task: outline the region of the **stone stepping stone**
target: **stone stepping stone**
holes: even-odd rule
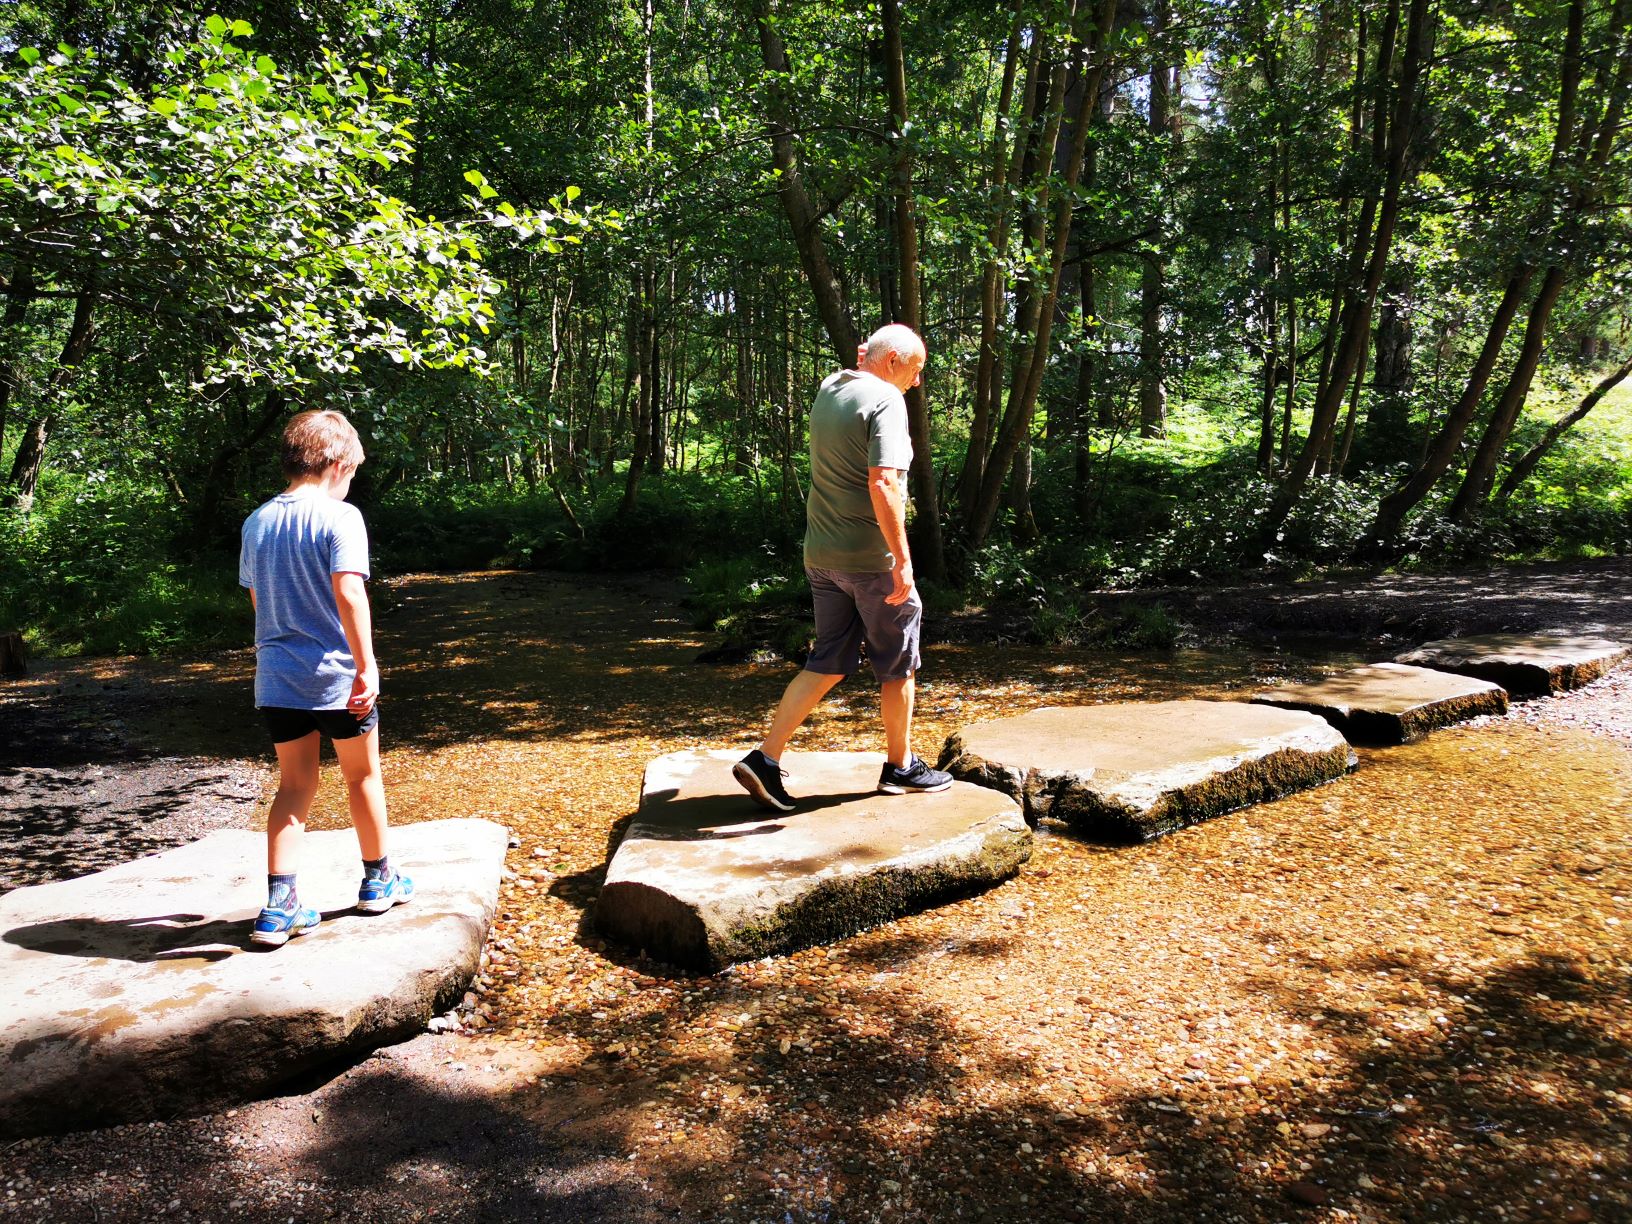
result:
[[[324,913],[323,925],[277,949],[255,948],[247,935],[265,895],[265,834],[224,829],[183,847],[84,877],[14,890],[0,898],[0,1068],[0,1134],[19,1136],[156,1118],[243,1101],[283,1080],[344,1055],[412,1036],[461,995],[474,975],[495,907],[507,838],[501,826],[468,818],[393,827],[390,853],[415,880],[416,898],[379,916],[352,911],[361,872],[352,831],[308,832],[302,852],[300,898]]]
[[[1307,685],[1290,685],[1256,693],[1251,699],[1254,703],[1310,712],[1322,716],[1351,741],[1375,744],[1399,744],[1416,741],[1435,729],[1482,715],[1501,715],[1509,708],[1505,689],[1486,680],[1414,666],[1387,662],[1359,667]]]
[[[788,790],[801,802],[793,813],[774,813],[755,804],[730,775],[740,750],[680,751],[655,759],[646,769],[640,807],[612,859],[595,910],[596,925],[612,938],[670,964],[704,970],[833,941],[1013,876],[1031,854],[1031,834],[1014,802],[985,788],[960,783],[939,794],[883,795],[875,791],[883,757],[876,753],[800,752],[786,758]]]
[[[1605,675],[1627,656],[1626,645],[1596,637],[1543,634],[1507,633],[1440,639],[1395,657],[1397,662],[1474,676],[1503,686],[1514,699],[1544,696],[1581,687]]]
[[[950,736],[939,765],[958,777],[998,789],[1022,802],[1029,821],[1047,817],[1065,822],[1084,833],[1117,841],[1144,841],[1219,814],[1336,779],[1353,766],[1353,753],[1344,738],[1325,720],[1313,714],[1234,702],[1186,700],[1041,709],[968,727]]]

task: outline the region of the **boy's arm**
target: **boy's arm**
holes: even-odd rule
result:
[[[366,717],[377,700],[380,680],[372,645],[370,608],[363,575],[352,572],[333,573],[331,579],[340,621],[357,670],[347,708],[358,719]]]

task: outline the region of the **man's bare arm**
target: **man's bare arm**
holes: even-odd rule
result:
[[[333,574],[331,579],[340,621],[357,669],[347,709],[359,718],[367,716],[378,697],[379,675],[372,647],[371,616],[365,581],[359,573],[343,572]]]
[[[870,467],[868,475],[869,493],[873,510],[888,549],[895,556],[894,587],[886,602],[895,605],[905,602],[910,597],[914,580],[906,533],[906,472],[896,468]]]

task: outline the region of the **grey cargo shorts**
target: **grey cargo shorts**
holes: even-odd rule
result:
[[[813,595],[816,632],[814,647],[804,669],[818,674],[848,676],[859,667],[862,643],[879,682],[903,680],[918,670],[922,604],[916,585],[906,601],[893,607],[884,601],[895,586],[890,572],[856,572],[808,567],[806,571]]]

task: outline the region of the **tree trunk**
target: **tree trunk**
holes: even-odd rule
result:
[[[631,512],[636,504],[639,486],[646,468],[652,439],[652,419],[658,391],[655,375],[658,360],[654,303],[655,263],[650,256],[641,270],[629,326],[633,332],[634,400],[630,423],[633,444],[620,511],[623,515]]]
[[[1515,463],[1504,479],[1497,493],[1498,500],[1505,500],[1529,477],[1541,460],[1567,431],[1588,415],[1607,394],[1632,374],[1632,357],[1600,381],[1580,402],[1575,409],[1550,425],[1540,440]]]
[[[0,349],[4,350],[0,358],[0,442],[3,442],[11,397],[21,378],[22,363],[17,356],[22,350],[21,338],[14,335],[25,319],[36,290],[28,264],[24,261],[18,260],[5,287],[7,297],[5,310],[0,318]]]
[[[1406,514],[1415,507],[1452,463],[1466,431],[1472,421],[1498,359],[1507,334],[1535,271],[1531,266],[1522,265],[1513,271],[1487,330],[1485,341],[1460,396],[1431,442],[1425,460],[1401,484],[1382,499],[1368,539],[1369,550],[1383,549],[1397,534]]]
[[[1601,171],[1609,156],[1625,102],[1628,69],[1632,67],[1632,44],[1622,41],[1612,68],[1607,62],[1598,69],[1597,78],[1611,77],[1604,90],[1604,113],[1596,125],[1590,120],[1579,124],[1584,0],[1572,0],[1567,19],[1555,134],[1546,175],[1550,184],[1563,172],[1569,148],[1575,147],[1572,172],[1575,182],[1563,215],[1550,227],[1555,240],[1596,191],[1591,170]],[[1538,266],[1529,255],[1515,264],[1482,350],[1462,394],[1430,446],[1428,458],[1402,485],[1383,499],[1367,545],[1372,551],[1383,550],[1394,537],[1406,514],[1419,503],[1451,463],[1478,406],[1512,322]],[[1487,493],[1501,448],[1512,425],[1510,420],[1493,447],[1498,453],[1473,461],[1482,471],[1477,481],[1465,480],[1453,504],[1453,514],[1460,519]],[[1535,370],[1523,375],[1516,367],[1493,414],[1493,425],[1510,409],[1516,418]],[[1564,277],[1563,268],[1548,267],[1530,315],[1533,322],[1539,309],[1549,316],[1557,295],[1543,305],[1556,272],[1560,292]],[[1624,30],[1632,2],[1617,0],[1608,28]],[[1522,367],[1531,342],[1528,333],[1519,360]],[[1523,385],[1516,404],[1510,403],[1510,395]],[[1536,222],[1542,221],[1546,202],[1538,207]],[[1537,360],[1544,336],[1536,336]]]
[[[1342,476],[1348,465],[1355,436],[1361,394],[1365,384],[1366,366],[1366,356],[1364,351],[1357,366],[1350,392],[1348,410],[1342,433],[1342,441],[1336,457],[1335,465],[1330,468],[1338,477]]]
[[[1548,269],[1531,309],[1518,358],[1483,434],[1475,454],[1448,512],[1451,522],[1462,522],[1484,501],[1493,481],[1496,468],[1509,436],[1526,399],[1545,346],[1546,330],[1553,310],[1566,283],[1563,268],[1555,266]]]
[[[1384,289],[1374,343],[1373,383],[1375,397],[1367,413],[1360,458],[1362,463],[1391,464],[1407,458],[1413,446],[1410,427],[1410,405],[1414,379],[1412,364],[1412,334],[1410,308],[1411,270],[1402,266],[1392,270]]]
[[[1166,210],[1159,191],[1150,249],[1144,253],[1141,271],[1141,331],[1139,401],[1140,435],[1147,438],[1164,435],[1167,396],[1165,382],[1165,340],[1162,313],[1165,284],[1165,259],[1161,249]],[[1170,132],[1171,69],[1166,60],[1165,33],[1168,22],[1168,0],[1156,0],[1151,16],[1150,35],[1154,54],[1149,73],[1149,130],[1164,163]]]
[[[1256,465],[1260,472],[1268,473],[1272,467],[1275,450],[1275,393],[1277,385],[1276,372],[1279,366],[1278,349],[1278,300],[1273,283],[1274,277],[1272,273],[1263,280],[1263,291],[1265,318],[1265,339],[1262,356],[1262,389],[1260,406],[1259,437]]]
[[[1389,115],[1382,104],[1391,69],[1393,33],[1398,24],[1399,0],[1391,0],[1383,35],[1376,79],[1378,92],[1378,124],[1374,136],[1374,158],[1384,171],[1381,198],[1369,194],[1363,205],[1350,264],[1364,263],[1363,273],[1352,280],[1341,312],[1337,348],[1328,382],[1314,406],[1309,432],[1270,517],[1271,528],[1279,526],[1295,503],[1325,448],[1370,336],[1371,311],[1386,267],[1397,222],[1409,148],[1415,133],[1423,62],[1427,59],[1430,34],[1428,0],[1410,0],[1398,96]]]
[[[988,190],[991,211],[987,237],[988,251],[982,267],[980,294],[980,336],[973,390],[973,404],[968,446],[956,488],[960,512],[966,521],[978,496],[991,443],[997,386],[1001,383],[1005,362],[999,337],[1004,255],[1008,242],[1010,185],[1016,180],[1025,137],[1016,140],[1011,154],[1008,142],[1009,122],[1021,46],[1023,0],[1016,0],[1006,51],[1004,69],[989,151]],[[1020,117],[1015,130],[1023,134],[1029,132],[1037,113],[1044,35],[1034,29],[1029,48]]]
[[[772,78],[767,94],[773,161],[778,171],[777,192],[789,221],[802,267],[813,292],[818,312],[842,369],[853,365],[859,338],[842,287],[829,260],[820,229],[820,219],[804,185],[793,133],[796,124],[787,91],[788,61],[785,48],[773,24],[770,0],[756,0],[755,17],[763,61]]]
[[[898,291],[903,323],[921,335],[923,330],[918,241],[912,178],[912,147],[908,137],[909,116],[899,0],[881,0],[889,99],[895,148],[893,184]],[[913,497],[916,503],[911,548],[915,571],[926,579],[939,580],[944,574],[944,550],[929,417],[924,388],[920,385],[905,391],[909,428],[914,449],[911,473]]]
[[[56,400],[70,386],[89,351],[94,337],[94,309],[99,295],[96,288],[87,286],[78,293],[68,335],[45,389],[46,411],[32,420],[26,428],[15,455],[8,482],[8,498],[12,506],[25,513],[31,509],[46,446],[55,423],[53,407]]]
[[[1040,231],[1035,249],[1044,259],[1041,284],[1034,284],[1026,317],[1017,329],[1022,339],[997,440],[987,464],[979,495],[965,525],[970,547],[980,547],[989,534],[999,508],[1004,479],[1023,438],[1028,435],[1049,354],[1054,308],[1065,251],[1069,240],[1073,204],[1088,137],[1088,129],[1097,110],[1099,91],[1109,58],[1106,51],[1117,14],[1117,0],[1104,0],[1091,32],[1081,43],[1093,59],[1075,118],[1063,186],[1054,205],[1051,242],[1044,248]],[[1058,138],[1067,64],[1061,63],[1050,86],[1051,115],[1040,147],[1047,156]],[[1038,212],[1048,204],[1047,194],[1040,193]]]

